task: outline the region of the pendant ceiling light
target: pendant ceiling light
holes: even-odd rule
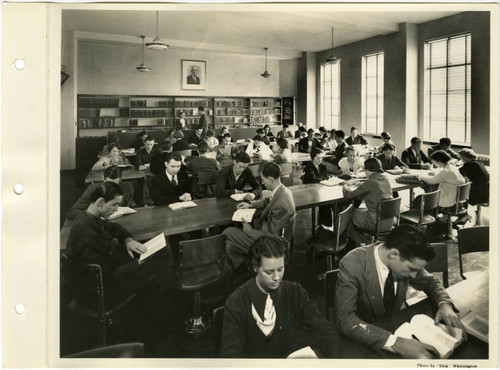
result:
[[[146,43],[146,46],[150,49],[157,51],[163,51],[168,49],[169,45],[163,42],[158,35],[158,14],[159,13],[157,10],[156,15],[156,36],[151,43]]]
[[[264,48],[266,53],[266,67],[265,72],[261,74],[262,77],[267,78],[271,76],[271,75],[272,74],[268,73],[267,68],[267,52],[268,48],[266,48],[268,47]]]
[[[336,64],[340,62],[342,60],[333,55],[334,43],[334,29],[332,26],[332,53],[323,63],[324,65],[329,64]]]
[[[139,36],[142,38],[142,63],[140,66],[136,67],[136,71],[137,70],[140,72],[149,72],[151,69],[147,66],[144,63],[144,40],[145,36],[143,35]]]

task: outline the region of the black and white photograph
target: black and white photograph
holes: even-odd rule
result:
[[[441,4],[267,3],[251,4],[13,3],[3,7],[2,157],[3,177],[3,365],[9,367],[305,367],[498,367],[498,4]],[[30,161],[29,174],[17,164]],[[19,154],[20,141],[30,150]]]

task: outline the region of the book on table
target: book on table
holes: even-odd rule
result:
[[[248,208],[244,209],[239,209],[234,212],[232,219],[232,221],[238,222],[242,222],[242,219],[249,223],[251,223],[256,210],[255,208]]]
[[[118,207],[117,211],[116,211],[108,217],[108,220],[113,220],[115,219],[123,216],[129,214],[137,213],[137,211],[131,208],[127,207]]]
[[[162,233],[157,236],[151,239],[147,242],[143,244],[147,249],[147,251],[141,255],[140,254],[139,261],[140,262],[141,262],[157,252],[162,249],[166,246],[166,241],[164,233]]]
[[[438,352],[442,359],[448,358],[453,352],[454,349],[462,343],[463,330],[459,328],[452,328],[453,335],[450,335],[446,326],[442,324],[435,325],[433,319],[426,315],[422,314],[414,315],[409,323],[407,322],[403,324],[395,331],[394,336],[410,339],[414,338],[423,343],[433,346]]]
[[[173,211],[190,208],[198,206],[192,201],[187,201],[185,202],[179,202],[171,203],[169,206],[169,208],[173,210]]]
[[[243,201],[245,197],[248,193],[235,193],[230,196],[233,200],[238,201]]]
[[[403,174],[403,170],[399,168],[397,169],[390,169],[385,171],[393,175],[399,175]]]
[[[320,181],[320,184],[327,186],[335,186],[341,184],[345,182],[346,181],[342,179],[337,177],[332,177],[326,180]]]

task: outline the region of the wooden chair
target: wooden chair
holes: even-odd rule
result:
[[[134,298],[137,294],[133,294],[111,307],[107,307],[105,303],[105,296],[102,271],[100,265],[94,264],[85,264],[76,262],[67,257],[65,253],[61,253],[60,263],[61,265],[61,282],[67,286],[67,291],[71,292],[73,296],[70,300],[68,307],[74,314],[97,320],[99,324],[98,339],[99,346],[106,346],[106,335],[107,331],[112,324],[112,317],[122,308]]]
[[[338,214],[336,218],[335,232],[323,229],[317,232],[307,243],[313,248],[313,269],[317,252],[327,253],[327,271],[333,270],[338,264],[338,254],[342,252],[347,243],[347,238],[346,231],[352,219],[354,212],[354,207],[352,203],[345,210]]]
[[[192,180],[195,184],[195,188],[194,186],[196,196],[194,198],[199,199],[210,197],[215,197],[215,186],[216,186],[219,173],[218,171],[203,171],[197,173],[193,176]]]
[[[435,255],[434,259],[428,262],[425,268],[426,271],[431,272],[441,272],[443,275],[443,286],[447,289],[449,285],[448,272],[448,262],[447,243],[433,243],[432,246],[436,254]]]
[[[215,357],[218,357],[220,352],[220,348],[221,342],[222,332],[224,316],[224,305],[213,310],[212,321],[213,319],[214,333],[213,331],[214,335],[215,348],[214,352]]]
[[[201,239],[182,241],[179,244],[179,255],[177,275],[178,275],[178,286],[181,291],[194,291],[194,310],[193,317],[187,321],[186,330],[189,333],[196,334],[204,331],[210,327],[211,319],[208,315],[201,312],[201,289],[218,281],[223,277],[225,258],[226,237],[225,233]]]
[[[481,226],[481,215],[482,207],[489,207],[489,203],[480,203],[475,206],[477,207],[476,214],[476,226]]]
[[[324,278],[324,288],[326,301],[325,302],[326,317],[330,322],[334,322],[334,314],[335,294],[335,290],[339,269],[327,271]]]
[[[400,211],[401,198],[400,197],[396,198],[384,200],[379,201],[377,205],[376,220],[376,226],[374,231],[355,227],[359,230],[374,237],[376,241],[380,240],[388,235],[392,228],[399,225]]]
[[[295,228],[295,219],[294,219],[283,226],[281,230],[281,234],[280,236],[286,239],[289,243],[290,249],[290,253],[293,249],[294,234]]]
[[[416,209],[412,209],[408,211],[404,212],[400,214],[400,218],[401,222],[406,223],[414,224],[417,226],[425,226],[434,223],[436,220],[438,208],[440,194],[439,190],[431,192],[422,194],[418,196],[415,201],[420,206]]]
[[[448,210],[444,212],[448,216],[447,221],[448,233],[451,237],[452,227],[452,223],[451,216],[458,216],[462,215],[467,212],[465,205],[469,197],[471,182],[467,182],[467,183],[457,186],[457,189],[455,205],[452,210]]]
[[[144,343],[122,343],[114,345],[103,347],[96,348],[72,354],[64,357],[65,358],[142,358],[144,354]]]
[[[489,251],[489,226],[475,226],[475,227],[459,229],[458,232],[458,246],[459,262],[460,274],[463,279],[467,279],[464,275],[462,259],[462,255],[475,252],[485,251]]]

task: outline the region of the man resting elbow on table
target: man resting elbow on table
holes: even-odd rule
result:
[[[248,167],[251,161],[250,156],[244,152],[239,152],[235,155],[232,166],[223,167],[219,174],[216,189],[216,196],[219,198],[229,197],[233,194],[240,194],[245,193],[243,190],[247,184],[251,187],[251,192],[247,193],[244,200],[251,201],[259,197],[262,193],[262,189],[252,172]]]
[[[419,290],[423,290],[438,306],[435,323],[443,321],[448,327],[463,327],[450,298],[443,286],[435,277],[424,269],[428,262],[434,258],[435,253],[426,238],[424,232],[413,226],[403,225],[395,228],[391,231],[386,242],[358,248],[347,254],[340,262],[338,278],[336,286],[335,315],[337,325],[342,334],[375,350],[385,350],[396,353],[405,358],[434,358],[438,355],[435,348],[413,339],[407,339],[394,336],[388,331],[373,324],[378,321],[396,314],[404,303],[408,284]]]

